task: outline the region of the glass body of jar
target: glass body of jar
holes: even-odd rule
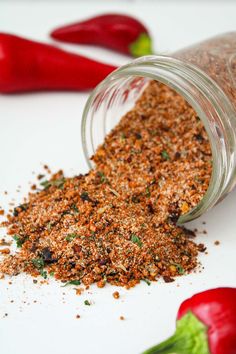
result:
[[[89,166],[93,167],[89,157],[93,155],[98,145],[102,143],[106,134],[118,123],[122,115],[132,108],[135,102],[147,84],[149,80],[157,80],[171,87],[184,97],[195,110],[202,121],[208,134],[212,150],[213,166],[211,179],[208,190],[197,206],[179,218],[179,223],[190,221],[200,216],[225,197],[236,184],[236,32],[221,35],[179,51],[170,56],[150,56],[142,57],[133,61],[129,64],[121,67],[107,77],[102,83],[97,86],[90,96],[85,107],[82,122],[82,140],[84,152]]]

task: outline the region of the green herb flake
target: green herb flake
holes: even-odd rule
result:
[[[133,154],[134,155],[142,153],[141,152],[141,150],[136,149],[132,149],[130,150],[131,156]]]
[[[142,243],[140,239],[137,235],[133,234],[131,236],[131,241],[136,244],[141,248],[142,247]]]
[[[16,234],[13,236],[13,238],[16,242],[16,244],[17,248],[21,248],[24,242],[24,240],[20,235]]]
[[[52,271],[48,274],[52,277],[54,276],[54,272]]]
[[[87,300],[85,300],[84,303],[86,306],[90,306],[92,304]]]
[[[37,259],[32,259],[31,261],[35,268],[39,270],[42,270],[44,266],[44,260],[41,258],[35,258]]]
[[[81,193],[81,198],[87,198],[88,196],[88,192],[85,192],[85,191]]]
[[[125,140],[126,138],[125,134],[122,132],[121,135],[121,140]]]
[[[63,177],[61,178],[60,178],[56,180],[52,180],[48,181],[48,180],[41,182],[40,185],[44,187],[45,191],[46,190],[52,186],[54,186],[60,189],[63,189],[65,181],[65,178]]]
[[[57,180],[53,181],[53,185],[60,189],[63,189],[64,188],[65,178],[63,178],[65,177],[61,178]]]
[[[62,212],[61,216],[70,215],[70,210],[66,210]]]
[[[88,192],[84,191],[83,191],[80,196],[80,198],[84,201],[92,202],[92,199],[89,197]]]
[[[166,160],[170,160],[170,157],[167,151],[165,150],[164,149],[161,153],[162,158]]]
[[[79,209],[77,208],[76,204],[72,204],[71,207],[71,208],[74,212],[79,213]]]
[[[151,282],[147,279],[143,279],[143,280],[149,287],[151,284]]]
[[[47,278],[47,272],[43,270],[44,266],[45,266],[44,261],[42,258],[35,258],[37,259],[32,259],[31,261],[34,266],[39,272],[41,276],[45,279]]]
[[[73,281],[69,281],[65,283],[62,287],[65,287],[71,285],[76,285],[77,286],[81,284],[81,281],[79,280],[71,280]]]
[[[67,240],[65,241],[71,242],[74,238],[78,237],[78,234],[74,233],[71,233],[67,235],[65,239]]]
[[[97,173],[100,178],[101,183],[106,183],[107,182],[107,178],[106,177],[102,171],[98,171]]]
[[[47,230],[50,231],[51,231],[52,225],[53,223],[52,222],[48,222],[48,224],[46,226]]]
[[[42,271],[41,269],[40,274],[44,279],[47,279],[47,272],[43,270]]]
[[[50,181],[47,180],[42,182],[41,181],[40,185],[43,186],[45,190],[49,188],[52,184]]]
[[[183,267],[179,264],[175,264],[173,265],[177,268],[178,274],[183,275],[185,272]]]
[[[149,134],[152,136],[156,136],[158,133],[158,131],[156,130],[153,130],[149,131]]]
[[[146,188],[146,193],[145,193],[148,198],[150,198],[151,195],[149,187]]]

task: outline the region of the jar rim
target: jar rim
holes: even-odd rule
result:
[[[234,108],[224,92],[207,74],[194,65],[182,60],[167,56],[145,56],[134,60],[130,63],[119,68],[113,72],[94,89],[89,98],[85,106],[82,119],[82,143],[85,156],[89,167],[92,167],[89,154],[88,143],[86,139],[86,131],[88,123],[93,124],[94,117],[91,111],[91,109],[100,92],[105,92],[113,85],[114,87],[121,81],[128,77],[145,77],[156,80],[165,84],[173,89],[186,99],[186,100],[194,109],[203,123],[209,137],[211,147],[213,162],[212,172],[210,182],[207,190],[205,194],[198,204],[187,213],[181,216],[178,221],[179,225],[196,218],[216,204],[230,188],[232,180],[232,172],[236,166],[236,156],[232,153],[232,146],[235,150],[236,144],[236,127],[232,128],[232,121],[231,117],[235,116]],[[90,136],[92,144],[92,136]]]

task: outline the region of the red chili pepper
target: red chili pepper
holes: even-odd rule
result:
[[[236,288],[218,288],[205,291],[197,294],[183,302],[178,310],[176,331],[174,335],[162,343],[144,352],[143,354],[236,354]]]
[[[93,88],[110,73],[116,69],[114,66],[103,64],[79,55],[67,52],[50,45],[29,40],[13,35],[4,33],[0,33],[0,93],[6,93],[32,91],[45,90],[87,90]]]
[[[55,39],[71,43],[99,45],[105,47],[136,57],[152,54],[152,43],[151,38],[147,29],[141,22],[130,16],[118,14],[106,14],[91,18],[87,20],[58,28],[51,32],[51,36]]]

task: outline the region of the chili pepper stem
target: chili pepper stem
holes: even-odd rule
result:
[[[193,313],[189,312],[178,321],[177,322],[177,326],[175,334],[163,342],[143,352],[143,354],[210,354],[208,342],[207,331],[207,327],[200,321],[197,318]]]
[[[129,49],[130,47],[130,54],[135,57],[138,57],[146,55],[150,55],[154,54],[153,52],[152,45],[152,41],[150,36],[146,33],[141,33],[137,39],[136,38],[135,42],[131,43]]]

